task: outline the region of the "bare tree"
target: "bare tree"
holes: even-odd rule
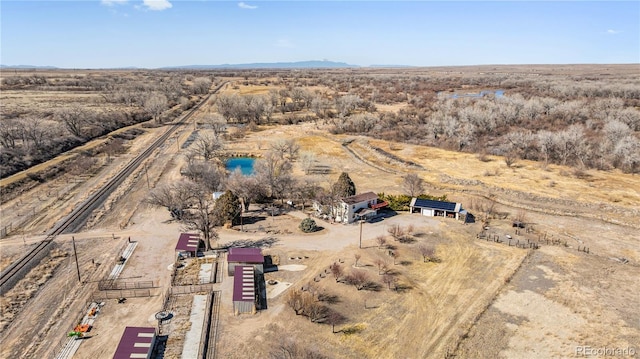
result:
[[[181,171],[182,174],[194,182],[201,184],[211,192],[219,191],[224,185],[224,176],[217,166],[209,162],[192,160],[194,161],[188,161],[186,166]]]
[[[385,246],[386,242],[386,238],[384,236],[380,235],[375,238],[377,245],[378,243],[378,248],[381,249]]]
[[[393,275],[389,274],[385,274],[382,279],[383,283],[387,284],[388,285],[388,289],[391,289],[391,285],[393,284],[395,289],[397,289],[397,278]]]
[[[225,133],[227,126],[227,122],[222,115],[218,113],[213,113],[215,114],[210,114],[206,115],[203,119],[204,124],[209,127],[213,130],[214,137],[219,138],[221,134]]]
[[[206,161],[207,161],[217,156],[224,148],[224,144],[220,138],[206,134],[204,135],[199,135],[197,139],[194,142],[192,151],[199,156],[200,156]]]
[[[22,128],[22,132],[24,139],[30,141],[31,143],[30,149],[37,151],[39,151],[43,149],[45,142],[49,141],[48,135],[50,130],[44,125],[42,120],[37,118],[27,118],[24,122]]]
[[[153,118],[157,122],[159,122],[160,115],[168,108],[168,102],[167,98],[164,94],[158,93],[154,93],[147,97],[144,102],[143,107]]]
[[[377,266],[379,275],[381,275],[387,272],[388,268],[388,264],[386,260],[382,258],[376,258],[375,262],[373,263]]]
[[[426,244],[421,244],[418,248],[423,258],[423,262],[427,262],[431,261],[434,257],[435,253],[435,249],[431,246]]]
[[[210,192],[202,185],[189,181],[182,181],[174,184],[162,186],[155,189],[151,192],[147,201],[152,204],[167,208],[170,212],[172,217],[180,221],[189,229],[199,230],[202,234],[204,238],[204,242],[207,250],[211,249],[211,240],[217,238],[217,234],[214,229],[215,225],[218,220],[214,212],[214,202]]]
[[[357,290],[361,290],[366,286],[369,281],[369,279],[366,271],[360,270],[352,270],[349,275],[348,274],[345,278],[345,282],[348,284],[355,286]]]
[[[301,210],[304,211],[305,209],[305,203],[313,199],[317,198],[318,194],[322,191],[322,189],[314,178],[305,177],[302,180],[294,181],[294,183],[291,190],[294,198],[300,202],[302,206]]]
[[[57,111],[56,116],[60,119],[67,129],[71,134],[80,138],[84,138],[85,134],[83,128],[87,122],[87,118],[85,110],[77,106],[72,106],[63,108]]]
[[[214,229],[219,220],[214,210],[214,201],[209,191],[203,186],[195,184],[189,187],[192,194],[192,200],[190,210],[186,212],[181,221],[187,225],[187,228],[197,230],[201,232],[204,238],[204,242],[207,250],[212,249],[211,240],[217,239],[217,233]]]
[[[290,335],[282,335],[278,344],[274,345],[274,349],[269,354],[269,359],[327,359],[327,357],[321,354],[314,349],[302,344],[296,342],[295,338]]]
[[[294,181],[291,173],[292,167],[291,163],[287,160],[280,157],[271,152],[267,152],[262,159],[257,160],[254,165],[254,170],[256,178],[263,183],[264,183],[271,197],[283,199],[283,195],[290,189]]]
[[[149,197],[147,198],[147,202],[153,205],[164,207],[170,212],[172,217],[178,220],[181,220],[186,210],[190,205],[189,203],[191,195],[188,191],[183,189],[190,187],[180,182],[168,185],[163,185],[155,188],[149,193]]]
[[[392,225],[387,228],[387,232],[397,241],[401,240],[406,234],[406,232],[404,228],[397,224],[393,224],[395,225]]]
[[[286,303],[289,307],[293,309],[296,315],[302,315],[305,308],[305,302],[304,293],[297,289],[293,289],[288,292]]]
[[[339,281],[343,274],[343,270],[341,265],[338,263],[334,263],[330,266],[330,270],[334,277],[337,283]]]
[[[312,301],[307,304],[305,309],[305,313],[309,318],[311,322],[317,322],[323,319],[325,319],[328,313],[328,308],[320,303]]]
[[[362,101],[359,96],[350,94],[339,97],[336,101],[336,108],[341,116],[348,116],[356,109],[357,109],[361,102]]]
[[[355,255],[354,253],[355,263],[355,267],[358,267],[358,262],[361,258],[361,254],[357,253]]]
[[[226,182],[226,188],[230,190],[238,196],[244,206],[244,210],[248,212],[250,204],[261,198],[266,197],[266,190],[260,181],[256,177],[243,175],[240,169],[235,169],[229,176]]]
[[[300,146],[292,139],[280,139],[271,143],[270,147],[270,151],[284,159],[291,161],[293,161],[297,158]]]
[[[193,80],[192,89],[192,93],[197,94],[205,94],[209,92],[212,82],[209,78],[205,77],[199,77]]]
[[[327,315],[327,323],[331,325],[332,327],[332,333],[336,333],[335,328],[336,325],[342,323],[346,319],[343,315],[336,311],[332,310],[331,309]]]
[[[16,149],[16,141],[21,138],[21,126],[18,121],[11,119],[3,120],[2,126],[0,126],[0,144],[4,147],[8,149]]]
[[[329,101],[323,98],[319,95],[316,95],[312,100],[310,104],[310,106],[311,110],[315,113],[318,118],[322,119],[326,117],[327,116],[327,112],[330,108],[331,105],[330,105]]]

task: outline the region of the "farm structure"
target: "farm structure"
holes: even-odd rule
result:
[[[461,204],[459,203],[414,198],[410,201],[410,213],[419,213],[424,216],[441,217],[445,217],[459,219],[463,210]]]
[[[259,273],[263,273],[264,258],[261,252],[260,248],[230,248],[228,254],[227,258],[228,266],[228,275],[233,277],[236,266],[251,266],[255,271]]]
[[[149,327],[126,327],[113,357],[115,359],[150,358],[152,353],[156,334],[155,328]]]
[[[387,206],[389,204],[384,201],[380,201],[377,195],[373,192],[367,192],[356,195],[342,198],[332,209],[330,209],[336,222],[341,222],[347,224],[353,223],[357,220],[364,220],[374,217],[378,214],[378,210]],[[326,206],[316,202],[313,207],[319,212],[322,212]]]
[[[233,303],[234,313],[238,314],[245,313],[255,313],[256,309],[255,302],[256,302],[255,277],[254,266],[236,266],[237,275],[234,276]]]
[[[196,257],[199,248],[199,244],[200,240],[198,235],[196,234],[185,233],[181,233],[175,248],[175,250],[179,255],[189,257]]]

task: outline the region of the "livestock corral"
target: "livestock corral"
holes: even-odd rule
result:
[[[628,88],[620,97],[613,80],[622,79],[627,89],[635,76],[622,66],[537,68],[535,80],[526,67],[480,68],[457,68],[455,74],[441,69],[307,71],[307,77],[288,71],[223,71],[162,75],[187,89],[204,76],[215,96],[191,98],[195,106],[173,107],[162,118],[137,125],[136,136],[123,139],[119,151],[78,152],[74,158],[93,158],[90,171],[74,172],[54,161],[3,179],[2,218],[6,228],[0,241],[1,268],[8,268],[50,235],[52,248],[13,286],[2,289],[1,357],[109,358],[126,347],[119,342],[128,332],[152,330],[152,345],[139,344],[158,358],[444,358],[580,357],[585,348],[612,348],[636,358],[640,339],[640,298],[637,293],[640,264],[639,178],[633,155],[602,148],[610,165],[601,164],[588,145],[575,142],[583,151],[565,153],[551,145],[543,152],[534,149],[547,132],[577,131],[561,124],[560,103],[581,102],[595,73],[617,100],[585,99],[583,130],[591,136],[638,136],[636,99]],[[512,98],[544,120],[553,118],[558,129],[530,127],[533,115],[522,114],[521,129],[538,133],[536,139],[505,132],[495,136],[475,132],[475,141],[455,142],[462,134],[436,133],[436,139],[422,141],[403,130],[412,126],[424,130],[446,110],[445,102],[476,111]],[[359,214],[366,219],[343,225],[334,219],[342,198],[330,195],[340,189],[380,196]],[[51,233],[135,160],[136,164],[75,229]],[[240,154],[256,158],[253,177],[223,171],[225,158]],[[454,93],[480,93],[488,88],[505,89],[500,98],[431,96],[438,90]],[[432,204],[444,199],[455,206],[443,211],[409,210],[420,195]],[[431,108],[381,89],[392,83],[400,89],[405,82],[415,83],[403,92],[411,98],[419,95]],[[257,115],[238,109],[244,102],[274,107]],[[557,93],[534,107],[543,90],[535,82],[550,85]],[[560,91],[566,72],[586,81]],[[382,90],[370,99],[364,91],[364,81]],[[13,84],[10,90],[27,94],[34,89]],[[350,76],[351,90],[341,84],[340,77]],[[56,79],[73,75],[51,71]],[[606,104],[609,118],[597,112]],[[353,186],[341,184],[345,173]],[[24,98],[11,109],[26,107]],[[97,138],[93,141],[110,142],[113,137]],[[10,229],[3,218],[15,218]],[[177,246],[182,233],[186,246]],[[312,227],[300,225],[313,218]]]

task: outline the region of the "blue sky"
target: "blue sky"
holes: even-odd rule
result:
[[[103,68],[132,66],[149,68],[182,65],[319,60],[325,59],[358,65],[391,64],[430,66],[493,64],[612,63],[640,63],[640,1],[569,1],[565,2],[483,1],[279,1],[159,0],[32,1],[0,0],[0,63],[7,65],[49,65],[67,68]]]

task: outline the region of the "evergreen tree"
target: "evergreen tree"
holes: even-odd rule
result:
[[[299,226],[300,230],[304,232],[305,233],[309,233],[317,231],[318,229],[316,222],[311,218],[306,218],[304,219],[303,219]]]
[[[338,198],[342,198],[352,196],[356,194],[356,188],[354,183],[346,172],[342,172],[337,181],[333,186],[333,192]]]
[[[216,213],[218,220],[218,224],[222,225],[223,224],[229,222],[233,225],[235,223],[241,212],[241,204],[237,195],[232,192],[228,190],[215,202],[214,212]]]

